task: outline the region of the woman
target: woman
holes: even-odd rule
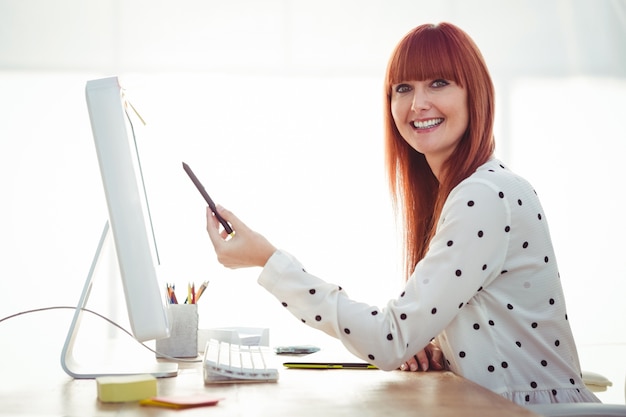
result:
[[[479,49],[465,33],[449,23],[417,26],[397,46],[389,62],[386,78],[386,159],[392,199],[404,225],[406,287],[403,292],[383,309],[352,301],[342,289],[309,274],[293,256],[276,248],[261,235],[249,229],[232,213],[220,207],[218,212],[233,226],[235,235],[228,237],[207,209],[207,229],[220,263],[232,268],[255,266],[264,267],[258,282],[278,298],[290,312],[307,324],[341,340],[351,352],[385,370],[448,369],[478,383],[519,404],[562,402],[599,402],[582,381],[576,349],[570,328],[556,261],[544,212],[532,187],[493,157],[494,91],[490,76]]]

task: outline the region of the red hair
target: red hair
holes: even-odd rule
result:
[[[473,41],[464,31],[449,23],[441,23],[437,25],[428,24],[419,26],[407,34],[396,47],[388,64],[385,82],[385,145],[387,174],[394,207],[403,220],[405,274],[408,279],[415,266],[426,254],[444,203],[452,189],[469,176],[492,156],[495,147],[493,133],[495,102],[493,83],[481,53]],[[438,180],[433,174],[423,154],[416,151],[402,138],[391,115],[391,96],[392,86],[401,82],[429,80],[439,78],[454,81],[467,91],[469,118],[467,129],[451,156],[444,162]]]

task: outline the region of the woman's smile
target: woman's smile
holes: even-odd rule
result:
[[[414,128],[419,131],[422,130],[426,130],[431,129],[440,125],[445,120],[442,118],[432,118],[434,119],[418,120],[414,120],[412,123]]]

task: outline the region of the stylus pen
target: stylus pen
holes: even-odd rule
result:
[[[187,173],[196,187],[202,195],[207,203],[209,207],[215,216],[225,229],[226,233],[230,235],[234,232],[231,227],[226,220],[221,217],[218,212],[215,204],[205,189],[189,166],[184,162],[182,164],[184,169]]]

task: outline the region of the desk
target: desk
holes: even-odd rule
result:
[[[250,383],[204,386],[201,363],[181,363],[178,377],[158,379],[158,394],[163,395],[187,395],[199,393],[209,393],[225,399],[216,406],[177,411],[159,408],[142,407],[135,403],[117,404],[102,404],[97,399],[97,388],[95,380],[74,380],[64,373],[60,364],[60,353],[71,317],[71,311],[57,311],[36,315],[29,315],[2,323],[0,330],[0,416],[162,416],[171,415],[188,417],[199,416],[317,417],[350,416],[431,416],[444,417],[537,416],[531,412],[474,383],[448,372],[411,373],[398,371],[386,372],[378,370],[306,370],[281,368],[284,357],[273,356],[274,364],[281,374],[277,383]]]
[[[217,406],[179,411],[140,406],[136,403],[106,404],[98,402],[95,380],[77,380],[58,374],[53,378],[32,378],[30,384],[11,388],[0,397],[0,414],[40,416],[49,415],[78,416],[161,416],[165,415],[204,416],[272,416],[325,417],[357,415],[362,416],[435,416],[440,417],[457,416],[520,416],[531,417],[536,415],[479,386],[449,372],[412,373],[399,371],[385,372],[378,370],[315,370],[281,369],[278,383],[250,383],[204,386],[200,364],[182,364],[178,377],[158,379],[158,392],[163,395],[184,395],[196,393],[209,393],[225,398]]]

